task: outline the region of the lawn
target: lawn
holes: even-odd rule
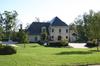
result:
[[[0,66],[76,66],[80,65],[95,64],[100,64],[100,52],[96,52],[95,49],[97,48],[88,48],[90,49],[86,48],[85,49],[79,48],[81,49],[77,48],[78,49],[74,48],[59,48],[47,47],[41,46],[37,44],[27,44],[25,49],[23,46],[24,45],[18,44],[18,47],[16,48],[17,50],[17,54],[9,55],[0,55]]]

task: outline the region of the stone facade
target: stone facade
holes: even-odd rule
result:
[[[50,28],[49,34],[50,32],[51,40],[54,41],[64,40],[68,39],[68,27],[66,26],[50,26],[49,30]],[[61,39],[58,38],[61,37]]]

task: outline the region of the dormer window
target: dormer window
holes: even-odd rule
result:
[[[44,32],[47,30],[45,29],[41,30]]]
[[[44,32],[46,32],[46,27],[42,27],[41,31]]]

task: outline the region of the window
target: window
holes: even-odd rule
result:
[[[61,40],[63,38],[60,36],[58,36],[58,40]]]
[[[52,29],[52,32],[54,32],[54,29]]]
[[[68,36],[66,36],[66,39],[68,39]]]
[[[53,41],[54,37],[54,36],[51,37]]]
[[[61,29],[59,29],[59,33],[61,33]]]
[[[46,27],[42,27],[42,32],[46,32]]]
[[[42,32],[46,32],[46,29],[43,29]]]
[[[37,41],[37,37],[35,37],[35,41]]]
[[[51,40],[54,40],[54,36],[51,36]]]
[[[52,40],[54,37],[55,36],[52,36]]]
[[[68,33],[68,29],[66,29],[66,33]]]

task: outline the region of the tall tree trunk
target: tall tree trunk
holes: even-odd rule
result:
[[[24,44],[24,48],[27,46],[25,45],[27,44],[23,43]]]
[[[99,51],[99,46],[97,46],[97,51]]]
[[[99,50],[99,41],[100,40],[96,39],[97,49],[98,52]]]

